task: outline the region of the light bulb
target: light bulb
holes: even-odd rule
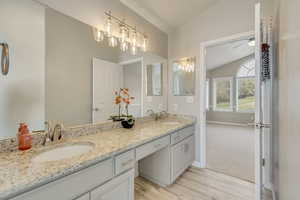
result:
[[[145,53],[147,50],[147,44],[148,40],[146,36],[143,37],[142,49]]]
[[[125,26],[121,24],[120,27],[120,41],[121,43],[126,42],[127,38],[127,31]]]
[[[112,37],[109,37],[108,41],[109,39],[109,46],[112,47],[116,47],[118,43],[116,38],[114,36],[110,36]]]
[[[120,47],[121,51],[125,52],[126,51],[128,50],[128,44],[125,40],[124,42],[121,42]]]
[[[132,41],[132,46],[137,46],[137,33],[135,29],[134,32],[132,34],[132,38],[131,43]]]
[[[112,23],[111,16],[109,16],[106,22],[106,26],[105,29],[107,37],[111,37],[112,33]]]
[[[93,31],[94,33],[94,39],[98,42],[100,42],[104,40],[104,35],[103,31],[100,30],[96,28],[95,27]]]
[[[132,45],[131,48],[131,53],[134,55],[138,54],[137,53],[137,47]]]
[[[131,53],[134,55],[138,54],[137,53],[137,34],[136,29],[135,29],[132,35],[131,46]]]

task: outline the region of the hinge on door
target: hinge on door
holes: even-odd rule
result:
[[[266,162],[265,158],[262,158],[262,166],[264,167],[266,163]]]

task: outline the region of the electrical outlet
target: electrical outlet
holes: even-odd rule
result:
[[[176,112],[178,111],[178,106],[179,108],[178,104],[173,104],[173,111]]]

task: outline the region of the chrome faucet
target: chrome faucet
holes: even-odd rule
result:
[[[155,119],[155,121],[156,121],[163,118],[163,117],[168,115],[169,114],[165,111],[158,112],[156,113],[151,109],[147,110],[147,113],[152,113],[149,115]]]
[[[54,142],[55,141],[61,140],[62,138],[63,125],[61,124],[56,124],[53,129],[51,126],[51,122],[47,121],[45,123],[46,127],[46,131],[44,132],[46,132],[43,139],[42,143],[43,147],[47,142],[48,141]]]

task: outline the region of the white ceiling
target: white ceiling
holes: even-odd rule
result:
[[[154,18],[160,20],[160,23],[164,23],[166,27],[172,28],[176,28],[182,25],[188,21],[194,16],[198,15],[202,12],[207,9],[214,4],[220,0],[122,0],[120,1],[142,16],[145,12],[147,15],[152,14],[150,22]]]
[[[238,60],[242,58],[250,55],[254,53],[255,47],[250,47],[248,44],[248,39],[244,39],[244,40],[235,41],[226,43],[221,45],[218,45],[207,48],[206,57],[206,66],[207,70],[210,70],[221,66],[232,62]]]

